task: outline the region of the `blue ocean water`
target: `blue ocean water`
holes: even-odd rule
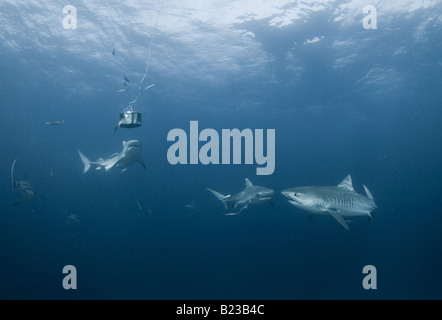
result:
[[[201,3],[190,1],[123,1],[105,5],[76,0],[70,3],[77,8],[77,30],[63,28],[65,1],[6,1],[0,2],[0,104],[1,108],[0,201],[0,299],[442,299],[442,217],[440,212],[442,181],[442,115],[441,4],[437,1],[372,1],[377,11],[377,29],[363,28],[363,6],[357,1],[279,1],[271,5],[263,1],[229,1]],[[276,171],[270,176],[256,176],[256,165],[172,165],[167,161],[168,132],[177,127],[189,132],[189,121],[198,121],[200,129],[276,129]],[[310,185],[336,185],[351,173],[356,191],[363,194],[363,183],[371,190],[377,205],[373,221],[358,218],[347,231],[329,216],[307,219],[307,213],[291,206],[279,192],[286,188]],[[276,190],[272,205],[253,206],[236,216],[225,216],[223,207],[206,187],[227,194],[242,191],[246,177],[256,184]],[[84,175],[78,148],[93,160],[122,151],[122,141],[141,140],[146,171],[136,163],[122,174],[118,169],[107,172],[92,170]],[[137,94],[135,84],[143,75],[151,39],[151,59],[146,85],[158,84],[145,92],[133,107],[144,115],[141,128],[113,130],[119,115]],[[30,181],[40,198],[14,206],[20,197],[11,189],[10,169],[16,158],[15,177]],[[378,290],[365,290],[362,285],[365,265],[376,266]],[[77,268],[78,290],[65,290],[62,284],[66,264]],[[79,215],[80,223],[67,224],[66,213]],[[130,80],[127,92],[119,93],[125,73]],[[51,127],[44,122],[63,119],[65,124]],[[158,16],[157,30],[152,30]]]

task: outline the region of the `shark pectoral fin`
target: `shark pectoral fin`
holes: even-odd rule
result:
[[[104,167],[106,172],[107,172],[113,168],[114,166],[114,164],[112,164]]]
[[[146,170],[147,170],[147,167],[143,160],[140,158],[138,161],[142,167]]]
[[[345,229],[349,230],[348,224],[347,223],[339,211],[333,209],[329,209],[325,211],[328,213],[340,223]]]

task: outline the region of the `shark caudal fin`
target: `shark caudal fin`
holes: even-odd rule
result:
[[[222,202],[224,204],[226,212],[228,210],[228,206],[226,201],[231,197],[229,196],[225,196],[211,189],[207,188],[208,192],[209,191],[216,196],[218,200]]]
[[[78,152],[84,165],[84,169],[83,174],[87,173],[91,166],[91,163],[89,159],[79,150],[78,151]]]

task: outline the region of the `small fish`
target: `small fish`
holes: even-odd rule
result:
[[[190,211],[191,211],[192,214],[198,211],[199,211],[198,207],[193,200],[191,204],[188,204],[184,206],[184,207]]]
[[[80,221],[77,215],[74,214],[68,215],[67,209],[66,211],[66,216],[68,224],[77,223],[81,222]]]
[[[65,123],[64,119],[63,121],[51,121],[45,122],[45,125],[48,126],[54,126],[61,125]]]
[[[121,89],[116,92],[120,93],[125,92],[129,89],[126,88],[125,89]]]
[[[136,199],[137,204],[140,212],[141,210],[142,212],[142,208],[138,200]]]
[[[242,207],[238,212],[234,212],[223,214],[226,216],[235,216],[240,214],[243,210],[248,209],[248,207],[246,206],[244,207]]]
[[[147,90],[156,86],[156,84],[153,84],[148,86],[144,89]]]
[[[124,74],[124,80],[128,83],[132,82],[126,77],[126,74]]]

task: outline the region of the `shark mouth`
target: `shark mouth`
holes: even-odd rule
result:
[[[300,202],[295,198],[291,197],[290,196],[289,201],[297,204],[301,204],[301,202]]]
[[[140,150],[141,150],[141,149],[139,145],[133,144],[135,145],[131,145],[127,147],[127,150],[135,149]]]
[[[299,202],[294,200],[293,200],[288,200],[289,203],[295,206],[303,205]]]

